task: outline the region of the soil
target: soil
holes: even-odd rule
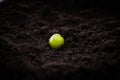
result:
[[[47,2],[37,0],[35,1],[29,0],[31,1],[16,1],[12,0],[10,1],[0,2],[0,78],[4,80],[64,80],[62,79],[69,80],[98,80],[107,79],[111,80],[120,79],[120,50],[120,14],[113,9],[104,8],[99,6],[94,5],[90,5],[78,7],[77,4],[74,8],[72,4],[66,5],[65,3],[60,5],[56,5],[56,3],[52,4],[46,1]],[[62,48],[58,50],[54,50],[49,46],[48,41],[51,35],[55,33],[59,33],[63,36],[65,40],[65,44]]]

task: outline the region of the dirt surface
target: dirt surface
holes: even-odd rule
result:
[[[30,1],[23,2],[25,1],[17,2],[7,2],[0,3],[0,72],[1,80],[58,80],[64,80],[62,79],[69,80],[104,80],[102,79],[111,80],[120,79],[120,50],[120,15],[117,13],[110,12],[101,8],[92,6],[88,7],[77,8],[70,8],[63,6],[57,6],[44,3],[36,0],[37,1]],[[65,39],[65,44],[62,48],[58,50],[52,50],[48,44],[49,37],[55,33],[60,33]]]

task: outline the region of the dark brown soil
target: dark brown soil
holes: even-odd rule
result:
[[[1,80],[58,80],[101,80],[105,79],[113,80],[120,79],[120,50],[120,15],[117,11],[113,12],[115,10],[111,9],[104,8],[99,6],[94,5],[90,5],[78,7],[78,3],[76,7],[72,7],[76,4],[71,4],[72,2],[68,5],[65,3],[60,5],[56,5],[56,2],[51,5],[48,0],[42,2],[38,0],[34,1],[30,0],[26,1],[22,1],[18,0],[19,2],[13,0],[7,1],[0,3],[0,76]],[[60,33],[65,39],[65,44],[62,48],[58,50],[52,50],[48,44],[48,40],[53,33]],[[85,4],[89,4],[82,2]]]

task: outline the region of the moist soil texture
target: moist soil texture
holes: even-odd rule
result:
[[[95,5],[91,2],[92,5],[88,5],[87,0],[85,0],[84,5],[78,6],[80,5],[71,2],[75,0],[69,0],[71,1],[65,0],[67,2],[63,4],[62,5],[62,1],[58,6],[59,1],[60,0],[56,0],[58,3],[47,0],[43,1],[37,0],[33,1],[33,0],[16,0],[7,1],[1,0],[0,3],[0,76],[1,80],[81,80],[101,80],[105,79],[113,80],[120,79],[120,49],[120,15],[116,9],[111,7],[108,10],[108,7],[103,8],[102,3],[98,5]],[[65,43],[63,47],[57,50],[52,49],[48,43],[49,38],[55,33],[59,33],[65,38]],[[68,1],[69,5],[66,5]]]

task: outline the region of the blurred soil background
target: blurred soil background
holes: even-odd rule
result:
[[[0,76],[1,80],[64,80],[62,79],[69,80],[104,80],[102,79],[111,80],[119,80],[120,78],[119,73],[120,75],[120,21],[119,4],[117,0],[111,0],[113,1],[105,0],[107,1],[101,0],[0,0]],[[55,33],[60,33],[65,39],[65,44],[62,48],[58,50],[52,50],[48,44],[49,37]]]

